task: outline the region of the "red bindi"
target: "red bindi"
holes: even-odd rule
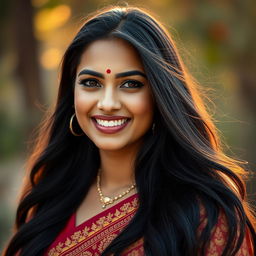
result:
[[[110,71],[112,70],[108,69],[107,68],[106,73],[110,74],[112,72]]]

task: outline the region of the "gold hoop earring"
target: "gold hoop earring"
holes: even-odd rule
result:
[[[75,117],[75,112],[71,117],[70,121],[69,126],[71,133],[75,136],[80,136],[85,135],[83,133],[79,134],[75,132],[72,125],[74,117]]]

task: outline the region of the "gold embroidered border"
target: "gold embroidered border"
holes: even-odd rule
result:
[[[116,234],[110,234],[122,229],[123,227],[127,225],[130,220],[133,216],[138,206],[138,198],[134,198],[131,202],[126,203],[120,206],[120,208],[115,210],[115,212],[110,212],[105,216],[101,217],[96,221],[92,223],[90,227],[86,226],[81,230],[75,232],[69,237],[67,237],[64,243],[60,242],[53,248],[48,252],[48,256],[59,256],[64,253],[68,256],[73,256],[80,252],[79,255],[90,256],[90,252],[82,252],[91,246],[93,250],[97,249],[96,246],[97,242],[101,241],[98,250],[103,251],[108,244],[118,235]],[[88,240],[76,249],[69,253],[68,252],[70,249],[87,239]],[[91,236],[93,236],[91,239],[88,239]],[[115,224],[113,223],[118,222]]]

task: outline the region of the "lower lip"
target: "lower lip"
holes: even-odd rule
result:
[[[107,134],[112,134],[120,131],[126,127],[130,121],[130,119],[125,122],[124,124],[112,127],[104,127],[98,124],[96,120],[93,117],[92,120],[96,128],[100,131]]]

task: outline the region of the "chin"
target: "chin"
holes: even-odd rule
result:
[[[99,150],[106,151],[115,151],[120,150],[124,147],[120,147],[113,145],[95,145],[97,146]]]
[[[121,150],[126,148],[128,149],[131,144],[126,141],[121,141],[121,139],[116,140],[118,141],[113,140],[105,141],[102,140],[97,142],[96,141],[94,142],[97,147],[101,150],[110,151],[114,151]]]

